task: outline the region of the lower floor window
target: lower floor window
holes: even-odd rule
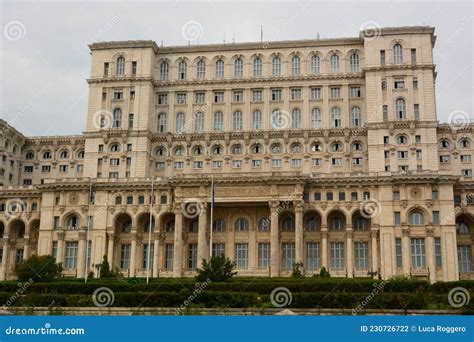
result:
[[[355,242],[354,246],[355,256],[355,268],[358,269],[367,269],[368,267],[368,242]]]
[[[197,244],[189,244],[188,247],[188,269],[191,270],[195,270],[197,267],[197,254],[198,248]]]
[[[281,260],[281,268],[285,270],[292,269],[294,263],[295,257],[295,244],[293,243],[282,243]]]
[[[459,272],[471,272],[472,270],[472,253],[471,246],[469,245],[459,245],[457,246],[458,258],[458,262]]]
[[[66,255],[64,265],[66,270],[67,269],[72,269],[76,268],[77,259],[78,243],[77,241],[69,241],[67,242],[66,243]]]
[[[131,244],[122,244],[121,247],[121,253],[120,266],[121,270],[129,270],[130,266]]]
[[[143,260],[142,267],[147,270],[153,268],[154,247],[154,246],[153,242],[152,244],[144,244],[143,247]]]
[[[261,268],[268,268],[270,265],[270,243],[259,243],[258,246],[258,267]]]
[[[248,244],[246,243],[237,243],[235,246],[236,266],[239,269],[247,269],[248,265]]]
[[[307,243],[306,254],[307,268],[310,270],[316,270],[320,268],[320,243]]]
[[[22,263],[24,256],[24,249],[17,249],[16,254],[16,264],[18,264]]]
[[[336,243],[331,243],[331,267],[334,268],[344,268],[344,243],[342,242],[334,242]]]
[[[168,270],[173,270],[174,245],[172,244],[166,244],[166,253],[165,268]]]
[[[214,243],[212,246],[212,256],[225,256],[225,244],[223,243]]]
[[[426,266],[425,247],[425,242],[423,238],[414,238],[412,239],[411,240],[411,247],[412,263],[412,267],[417,268],[422,268]]]

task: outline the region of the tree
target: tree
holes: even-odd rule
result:
[[[304,272],[303,263],[293,263],[292,275],[291,276],[296,278],[300,278],[304,276]]]
[[[105,254],[103,257],[103,260],[101,264],[97,264],[96,267],[98,269],[99,273],[99,278],[111,278],[115,276],[114,272],[112,271],[111,271],[109,263]]]
[[[209,262],[205,259],[203,259],[202,264],[202,268],[197,270],[198,275],[194,278],[198,281],[203,282],[209,280],[213,282],[221,282],[230,279],[238,273],[234,271],[236,267],[236,263],[222,255],[212,257]]]
[[[320,272],[319,276],[322,277],[330,277],[330,273],[327,271],[325,267],[322,267],[320,271]]]
[[[56,262],[55,258],[49,255],[45,255],[41,256],[33,255],[29,259],[25,260],[15,268],[15,273],[20,281],[27,281],[31,280],[41,282],[47,282],[61,277],[63,269],[61,264]]]

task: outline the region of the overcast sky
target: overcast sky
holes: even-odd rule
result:
[[[203,29],[199,44],[229,42],[260,41],[260,25],[264,26],[264,41],[316,38],[318,32],[322,38],[347,37],[357,37],[361,26],[368,22],[374,22],[382,27],[427,25],[436,27],[437,42],[434,53],[438,73],[437,82],[437,112],[440,121],[447,121],[451,112],[462,110],[474,119],[473,102],[474,85],[473,30],[474,12],[472,2],[391,2],[387,1],[371,2],[276,2],[264,1],[242,2],[183,2],[178,0],[166,2],[97,2],[73,3],[36,1],[32,2],[8,2],[1,0],[2,35],[1,40],[1,117],[12,124],[25,135],[51,135],[80,134],[84,131],[87,111],[88,86],[85,79],[89,76],[90,57],[87,45],[95,41],[152,39],[159,45],[187,45],[182,31],[183,25],[191,21],[199,22]]]

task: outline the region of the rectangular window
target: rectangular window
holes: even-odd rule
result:
[[[222,168],[222,161],[213,161],[212,164],[212,168],[214,169],[218,169]]]
[[[291,167],[300,167],[302,162],[302,160],[300,159],[292,159],[291,162]]]
[[[330,90],[331,98],[334,99],[340,98],[340,87],[331,87]]]
[[[164,170],[165,168],[165,162],[156,162],[155,165],[155,170]]]
[[[342,158],[332,158],[332,165],[335,166],[341,166],[342,164]]]
[[[339,201],[345,201],[345,192],[339,192]]]
[[[332,201],[333,199],[333,194],[332,192],[328,192],[327,191],[326,196],[327,201]]]
[[[433,224],[440,224],[440,215],[439,211],[433,211]]]
[[[318,166],[322,165],[322,158],[312,158],[311,161],[312,166]]]
[[[458,264],[459,272],[463,273],[468,272],[472,272],[472,250],[470,245],[458,245],[457,247],[458,259]]]
[[[187,102],[187,94],[185,93],[177,93],[176,96],[176,100],[177,104],[186,104]]]
[[[166,244],[165,251],[165,257],[166,255],[165,262],[165,269],[169,270],[173,270],[174,249],[174,245],[172,244]]]
[[[320,243],[307,243],[306,246],[306,268],[309,270],[318,270],[320,267]]]
[[[120,159],[118,158],[111,158],[110,161],[110,165],[113,166],[118,166],[120,163]]]
[[[471,163],[471,155],[461,155],[460,157],[461,163]]]
[[[222,91],[218,91],[214,92],[214,102],[216,103],[220,103],[224,102],[224,92]]]
[[[472,177],[472,170],[468,169],[464,169],[466,170],[461,170],[461,176],[464,177],[470,177],[468,178]]]
[[[282,165],[282,160],[280,159],[272,159],[272,167],[281,167]]]
[[[406,159],[408,156],[408,151],[397,151],[397,155],[399,159]]]
[[[386,64],[385,54],[385,50],[380,50],[380,63],[382,66]]]
[[[383,139],[383,143],[385,144],[389,144],[389,136],[384,136]]]
[[[312,100],[316,100],[321,99],[321,88],[319,87],[314,87],[310,89],[310,99]]]
[[[418,82],[417,78],[414,78],[412,84],[413,82],[413,90],[418,90]]]
[[[78,243],[77,241],[67,241],[66,243],[65,258],[64,265],[65,269],[72,269],[76,268],[77,259]]]
[[[418,159],[422,159],[422,150],[418,149],[416,151],[416,158]]]
[[[400,192],[398,191],[394,191],[393,194],[393,200],[400,200]]]
[[[244,99],[243,91],[239,90],[235,90],[237,91],[233,91],[233,101],[236,102],[242,102]]]
[[[401,268],[403,267],[402,258],[402,243],[401,238],[396,238],[395,240],[395,244],[396,250],[395,248],[396,256],[396,266],[397,268]]]
[[[397,89],[405,89],[404,79],[395,79],[394,84],[394,88]]]
[[[281,101],[282,99],[282,90],[280,89],[273,89],[271,92],[271,100],[274,101]]]
[[[205,103],[205,92],[196,92],[195,95],[195,103],[197,104],[201,104]]]
[[[213,243],[212,246],[212,256],[225,256],[225,244],[223,243]]]
[[[123,91],[119,90],[115,90],[114,92],[113,99],[116,100],[122,100],[123,98]]]
[[[128,126],[129,128],[133,128],[134,122],[134,114],[132,113],[130,113],[128,119]]]
[[[439,156],[440,163],[445,164],[451,163],[450,162],[450,156],[448,155],[443,155]]]
[[[130,99],[133,100],[135,99],[135,91],[130,91]]]
[[[344,243],[340,242],[333,242],[330,249],[331,251],[331,268],[340,269],[344,268]]]
[[[291,100],[300,100],[301,98],[301,89],[299,88],[291,89]]]
[[[354,157],[356,158],[352,158],[352,164],[355,165],[362,165],[363,163],[363,158],[361,157]]]
[[[390,157],[390,151],[384,151],[384,159],[389,159]]]
[[[158,105],[167,105],[168,103],[168,98],[167,94],[158,94]]]
[[[242,160],[233,160],[232,163],[232,167],[235,168],[241,168],[242,164]]]
[[[196,169],[202,169],[203,167],[203,161],[194,161],[193,164],[193,168]]]
[[[248,267],[248,244],[246,243],[236,243],[235,245],[235,249],[236,265],[237,269],[247,269]]]
[[[184,162],[175,162],[174,165],[174,169],[183,169],[184,167]]]
[[[412,64],[416,64],[417,62],[416,53],[416,49],[411,49],[411,62]]]
[[[436,267],[438,268],[442,267],[442,263],[441,244],[441,239],[439,238],[435,238],[435,257]]]
[[[189,244],[188,247],[188,269],[191,270],[195,270],[197,267],[197,254],[198,248],[197,244]]]
[[[252,101],[255,102],[261,102],[263,99],[263,95],[262,90],[253,90],[252,93]]]
[[[361,96],[361,88],[359,87],[350,87],[350,97],[353,98],[360,98]]]
[[[104,64],[104,77],[108,77],[109,71],[109,63],[107,62],[105,63]]]
[[[351,192],[351,201],[357,201],[358,199],[358,193],[356,192]]]
[[[400,225],[401,223],[401,216],[400,212],[394,212],[394,224],[396,225]]]
[[[314,200],[317,201],[321,201],[321,193],[319,192],[315,192],[314,195]]]
[[[412,238],[411,241],[411,249],[412,267],[417,268],[424,268],[426,265],[425,244],[425,242],[424,238]]]
[[[414,116],[415,120],[419,120],[420,118],[420,111],[419,104],[414,104]]]
[[[147,270],[153,268],[154,249],[154,245],[153,243],[151,244],[144,244],[143,247],[143,261],[142,265],[143,269]],[[149,251],[148,247],[151,246],[150,251]]]
[[[130,244],[123,244],[121,245],[120,260],[120,266],[121,270],[129,270],[130,266],[131,246]]]
[[[293,267],[294,262],[295,258],[295,244],[293,243],[282,243],[281,252],[281,268],[284,270],[291,270]]]
[[[270,243],[259,243],[258,246],[258,268],[262,269],[270,267]]]
[[[52,256],[55,260],[56,262],[57,258],[57,253],[58,241],[52,241],[52,247],[51,254]]]
[[[134,75],[138,74],[137,73],[137,63],[136,61],[132,61],[132,70],[131,74]]]
[[[68,165],[60,165],[59,167],[59,171],[63,173],[67,172],[68,170]]]
[[[368,242],[355,242],[354,246],[355,258],[355,268],[359,270],[364,269],[368,269],[368,261],[369,249]]]

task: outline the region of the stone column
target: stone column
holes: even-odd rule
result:
[[[82,231],[79,232],[78,249],[77,270],[76,274],[78,278],[84,278],[85,276],[85,263],[86,249],[85,242],[86,236],[86,232]]]
[[[114,249],[115,233],[111,232],[107,232],[107,241],[108,239],[107,246],[107,258],[111,271],[114,271],[115,267],[114,262]]]
[[[202,205],[199,216],[198,229],[198,257],[197,255],[198,261],[198,268],[201,268],[203,259],[209,259],[209,254],[208,250],[206,234],[207,226],[207,203]]]
[[[295,259],[296,263],[300,263],[303,264],[304,258],[303,231],[303,201],[294,201],[295,213]]]
[[[270,265],[271,265],[270,273],[271,277],[275,277],[279,276],[280,270],[280,257],[279,234],[279,219],[278,215],[279,215],[278,209],[279,203],[278,201],[270,201],[271,221],[271,261]]]
[[[64,263],[64,248],[65,242],[64,240],[65,236],[65,232],[63,231],[58,231],[57,236],[58,236],[57,255],[56,260],[57,258],[57,263]]]
[[[353,231],[351,227],[347,227],[346,236],[346,263],[347,277],[352,278],[353,278],[354,261],[353,254]]]
[[[5,235],[3,238],[3,251],[1,263],[2,269],[1,267],[0,279],[1,281],[6,280],[7,273],[8,255],[10,250],[9,245],[10,241],[9,237]]]
[[[427,233],[426,242],[426,251],[427,265],[429,272],[429,279],[431,283],[437,282],[436,281],[436,269],[435,254],[434,233],[433,227],[430,226],[426,228],[426,235]]]
[[[321,268],[323,267],[327,270],[329,270],[328,263],[328,232],[327,227],[322,227],[321,236],[322,236],[321,249]]]
[[[29,236],[25,236],[24,239],[24,252],[23,259],[26,260],[29,258],[30,250],[31,238]]]
[[[158,258],[159,240],[158,234],[154,234],[156,235],[154,240],[153,261],[153,266],[152,277],[158,277],[159,262]]]
[[[377,239],[378,235],[378,231],[377,230],[373,230],[370,232],[371,240],[372,262],[372,270],[373,272],[377,272],[377,276],[379,273],[378,250],[378,243]]]
[[[131,247],[130,267],[130,269],[129,273],[130,277],[135,277],[136,273],[136,260],[137,234],[135,231],[133,234],[132,232]]]
[[[182,234],[183,230],[183,220],[182,216],[181,205],[177,203],[175,210],[175,221],[174,244],[173,268],[173,277],[182,277],[183,261],[183,238]]]
[[[403,237],[402,238],[402,254],[403,272],[404,276],[409,276],[410,274],[411,261],[410,242],[410,231],[408,227],[403,227],[402,230]]]

